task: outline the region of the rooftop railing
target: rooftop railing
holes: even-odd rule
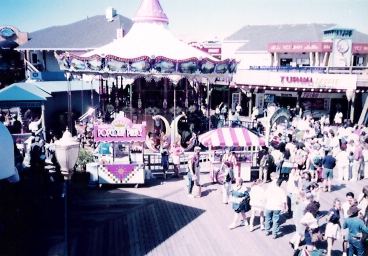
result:
[[[368,76],[368,67],[366,66],[361,66],[339,67],[309,67],[302,66],[304,67],[279,66],[251,66],[250,65],[249,70],[259,70],[263,71],[282,72],[304,73],[310,73],[331,74],[367,74]]]

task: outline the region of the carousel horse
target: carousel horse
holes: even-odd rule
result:
[[[155,121],[159,119],[160,119],[164,122],[165,126],[166,133],[161,136],[164,140],[170,138],[169,142],[170,141],[172,142],[176,141],[181,140],[181,136],[178,131],[178,123],[181,118],[186,116],[185,114],[181,114],[175,118],[170,126],[168,121],[162,116],[161,115],[157,115],[152,117]],[[157,153],[160,151],[153,145],[155,144],[151,141],[153,140],[147,133],[146,138],[146,146],[153,152]],[[189,141],[186,147],[182,147],[183,151],[188,151],[192,149],[195,143],[195,139],[192,138],[196,136],[191,135],[193,136],[192,137]],[[171,138],[170,136],[171,133]]]

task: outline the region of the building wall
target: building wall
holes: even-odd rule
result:
[[[234,59],[239,60],[240,58],[236,52],[236,50],[247,42],[246,40],[238,41],[228,41],[224,40],[222,44],[222,50],[221,59],[224,60],[229,58],[230,60],[231,58]]]

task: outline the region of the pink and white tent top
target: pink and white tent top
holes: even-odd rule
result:
[[[198,139],[204,146],[219,146],[223,147],[238,146],[246,147],[247,146],[265,146],[265,141],[245,128],[218,128],[218,129],[210,131],[206,133],[199,136]]]
[[[117,57],[127,59],[136,58],[142,56],[156,56],[163,56],[167,58],[180,60],[194,58],[208,58],[217,61],[217,60],[209,54],[196,48],[192,47],[176,38],[171,32],[168,27],[169,20],[163,10],[158,0],[142,0],[141,6],[133,18],[134,23],[128,34],[126,36],[100,48],[94,50],[83,55],[83,57],[87,57],[95,55],[113,55]]]

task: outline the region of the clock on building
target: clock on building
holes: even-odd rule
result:
[[[343,53],[347,52],[349,48],[349,44],[347,40],[343,39],[341,41],[340,39],[337,43],[337,48],[338,52]]]
[[[6,28],[2,28],[0,31],[0,35],[3,37],[7,37],[5,38],[13,36],[15,33],[11,28],[5,27]]]

